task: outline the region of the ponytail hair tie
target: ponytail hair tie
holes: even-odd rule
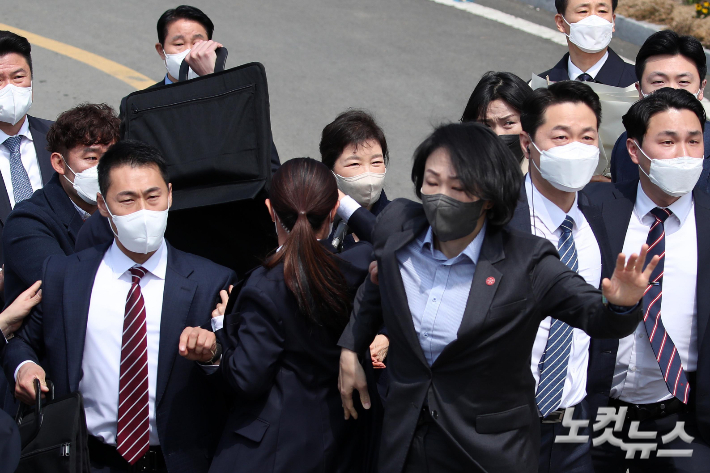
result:
[[[304,211],[300,211],[299,214],[302,215],[306,215],[306,212]]]

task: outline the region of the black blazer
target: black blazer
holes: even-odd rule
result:
[[[4,412],[0,411],[0,473],[14,473],[18,465],[21,451],[21,442],[18,428],[13,418]]]
[[[29,124],[29,129],[32,135],[33,142],[42,178],[43,185],[47,184],[51,178],[54,172],[52,167],[50,158],[51,154],[47,149],[47,144],[46,135],[52,123],[52,121],[37,118],[27,115],[27,119]],[[0,185],[0,238],[2,238],[2,234],[8,216],[12,209],[5,185]],[[0,249],[0,265],[4,264],[4,255]]]
[[[271,154],[271,166],[272,174],[276,172],[279,168],[281,164],[275,144],[272,139]],[[124,125],[124,121],[126,113],[126,105],[128,96],[122,98],[119,109],[119,118],[121,121],[121,136],[124,137],[125,135]],[[146,88],[145,90],[153,89],[172,84],[166,84],[164,79]]]
[[[698,362],[695,385],[691,385],[691,398],[696,398],[695,414],[700,434],[705,442],[710,443],[710,343],[705,337],[710,317],[710,293],[707,289],[710,276],[710,195],[696,188],[693,192],[698,247],[696,300],[697,312]],[[612,250],[618,254],[622,251],[626,234],[635,203],[638,185],[638,180],[612,184],[594,183],[585,188],[594,204],[599,205],[609,236]],[[592,340],[589,370],[595,369],[599,372],[598,383],[594,388],[588,386],[588,398],[594,409],[607,405],[611,388],[619,342],[618,340]]]
[[[539,324],[547,316],[556,317],[597,337],[620,337],[633,331],[642,315],[639,308],[626,315],[614,314],[602,304],[601,293],[564,265],[553,245],[547,240],[505,228],[488,227],[473,278],[467,304],[456,340],[447,346],[431,367],[425,359],[413,323],[395,252],[410,243],[429,227],[421,204],[403,199],[396,199],[382,212],[373,233],[374,253],[379,265],[379,288],[367,279],[358,292],[351,320],[339,341],[341,346],[360,353],[367,347],[384,319],[390,334],[388,361],[390,387],[383,428],[379,470],[397,473],[402,470],[422,407],[427,403],[433,417],[457,449],[470,455],[470,464],[462,466],[462,470],[478,468],[490,472],[536,472],[539,453],[539,416],[535,401],[534,380],[528,363]]]
[[[634,66],[625,62],[610,48],[608,48],[609,55],[606,61],[595,78],[596,82],[616,87],[624,88],[634,84],[637,80]],[[568,65],[569,52],[563,56],[563,57],[554,67],[538,75],[543,78],[549,77],[549,81],[556,82],[569,80]]]
[[[610,163],[610,169],[612,177],[612,182],[617,182],[638,181],[639,177],[639,170],[637,165],[633,163],[628,152],[626,143],[628,138],[627,132],[625,130],[615,143],[612,153]],[[703,171],[695,187],[710,193],[710,151],[710,122],[706,121],[704,129],[704,154]]]
[[[158,432],[168,471],[189,473],[207,472],[211,458],[222,428],[226,410],[221,387],[221,373],[207,375],[200,366],[178,355],[178,340],[186,326],[209,326],[211,313],[218,299],[218,292],[234,283],[235,275],[232,271],[197,256],[182,252],[168,245],[168,258],[163,299],[156,393],[156,416]],[[5,374],[14,390],[14,371],[23,360],[47,360],[44,365],[48,378],[54,382],[57,397],[79,390],[82,362],[90,300],[96,273],[109,245],[103,245],[69,256],[50,256],[44,264],[42,301],[26,320],[23,326],[9,342],[2,361]]]
[[[337,343],[340,332],[310,323],[299,310],[296,299],[285,284],[283,263],[271,269],[260,267],[254,271],[240,291],[233,313],[225,317],[225,329],[219,331],[225,349],[221,365],[225,381],[237,394],[238,398],[228,420],[210,471],[218,473],[231,473],[235,471],[264,472],[334,472],[357,471],[363,452],[362,446],[365,440],[356,435],[356,423],[345,421],[338,386],[340,348]],[[362,243],[333,257],[344,275],[354,297],[355,291],[367,275],[372,249],[371,245]]]
[[[25,290],[42,277],[43,262],[51,255],[66,255],[74,253],[75,240],[80,229],[84,222],[60,182],[60,176],[56,173],[42,189],[37,190],[31,198],[17,204],[7,220],[2,237],[3,252],[6,256],[5,267],[5,304],[10,304]]]

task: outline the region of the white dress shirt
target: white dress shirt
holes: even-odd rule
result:
[[[33,192],[41,188],[43,184],[41,173],[31,133],[29,129],[29,119],[25,116],[25,120],[18,134],[22,137],[20,147],[21,160],[27,172],[32,188]],[[10,162],[10,150],[3,144],[9,136],[0,129],[0,171],[12,207],[14,208],[15,203],[11,179]]]
[[[578,256],[578,273],[592,286],[599,287],[601,276],[601,254],[597,240],[584,215],[578,207],[578,196],[567,214],[538,191],[532,183],[528,174],[525,181],[526,190],[530,211],[532,232],[536,235],[549,240],[557,248],[561,234],[560,226],[568,215],[574,219],[572,234]],[[590,337],[582,330],[574,328],[565,382],[559,408],[565,408],[577,405],[586,395],[587,373]],[[546,317],[540,324],[533,347],[531,359],[531,369],[535,379],[536,391],[540,376],[539,363],[547,344],[551,323],[551,317]]]
[[[662,285],[661,320],[676,348],[685,371],[692,372],[697,370],[697,306],[696,295],[697,273],[697,233],[692,193],[687,193],[667,208],[673,212],[664,223],[665,239],[664,275]],[[665,382],[648,337],[644,322],[640,322],[634,334],[620,339],[610,397],[636,404],[655,403],[672,397]],[[638,253],[647,239],[650,227],[656,219],[648,213],[657,206],[644,192],[639,182],[636,200],[625,239],[623,250],[624,254]]]
[[[586,71],[583,71],[573,64],[571,57],[572,56],[568,57],[568,75],[570,80],[575,80],[582,74],[586,72],[588,74],[594,79],[595,79],[600,70],[608,59],[609,55],[608,50],[603,57],[599,61]]]
[[[361,207],[352,197],[347,195],[340,199],[340,204],[337,210],[337,215],[339,216],[347,223],[352,215]]]

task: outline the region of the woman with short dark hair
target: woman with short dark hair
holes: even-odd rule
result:
[[[403,199],[394,200],[381,215],[372,234],[379,286],[368,279],[358,292],[351,318],[339,341],[341,348],[339,385],[346,417],[357,417],[352,398],[352,389],[357,389],[364,404],[368,403],[367,383],[357,357],[384,320],[390,332],[388,363],[390,383],[377,471],[398,472],[440,471],[537,472],[539,451],[539,417],[535,399],[535,382],[530,369],[530,355],[540,322],[549,315],[600,338],[620,338],[633,332],[643,315],[638,305],[659,257],[655,257],[642,272],[647,248],[627,261],[620,254],[613,277],[602,282],[603,295],[560,261],[556,248],[547,240],[506,228],[515,210],[522,178],[511,152],[491,130],[479,124],[456,124],[440,127],[415,150],[412,180],[422,204]]]

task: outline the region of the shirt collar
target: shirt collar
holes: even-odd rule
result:
[[[124,254],[118,246],[115,240],[104,257],[104,261],[112,271],[115,278],[118,279],[131,268],[138,264]],[[164,238],[162,243],[156,252],[144,263],[140,265],[154,276],[164,280],[166,275],[167,261],[167,246]]]
[[[487,221],[484,221],[482,228],[474,239],[460,254],[453,258],[447,259],[445,255],[434,247],[434,236],[432,227],[430,225],[422,240],[418,240],[420,249],[423,253],[427,253],[433,258],[442,262],[446,265],[452,265],[462,262],[463,257],[467,257],[472,263],[476,264],[479,258],[482,245],[487,227]]]
[[[85,221],[92,215],[82,209],[70,198],[70,200],[73,205],[77,211],[80,215],[83,221]]]
[[[21,136],[26,138],[32,142],[32,136],[29,129],[29,119],[25,116],[24,122],[16,136]],[[4,143],[4,141],[10,136],[6,134],[1,130],[0,131],[0,144]]]
[[[692,191],[682,196],[667,208],[673,212],[671,218],[676,218],[681,227],[683,225],[693,207],[693,202]],[[638,184],[636,201],[634,207],[634,212],[640,221],[647,217],[650,211],[658,206],[645,194],[640,181]],[[653,218],[651,215],[649,218]]]
[[[549,234],[553,234],[560,226],[568,215],[574,220],[574,227],[578,228],[580,223],[585,220],[578,206],[578,193],[575,191],[575,199],[570,211],[566,213],[542,194],[539,191],[534,185],[531,180],[530,173],[525,180],[526,192],[530,211],[532,215],[540,220],[547,229]]]
[[[596,79],[596,77],[608,58],[609,54],[608,49],[604,56],[594,65],[586,71],[583,71],[573,64],[571,57],[572,56],[568,57],[568,75],[570,80],[575,80],[582,74],[586,72],[588,74],[594,79]]]

